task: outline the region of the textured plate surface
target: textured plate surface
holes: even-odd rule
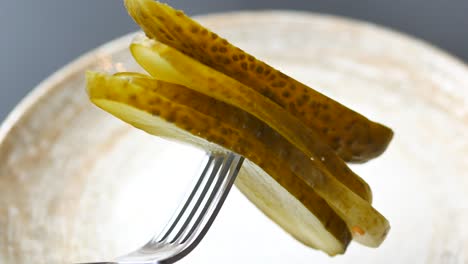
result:
[[[298,79],[374,119],[390,126],[395,132],[394,140],[385,155],[367,164],[352,167],[369,182],[374,192],[374,204],[390,221],[392,228],[387,240],[379,249],[368,249],[353,243],[346,254],[333,259],[299,244],[266,218],[236,190],[232,192],[212,229],[199,247],[180,263],[468,263],[468,92],[468,69],[459,61],[424,43],[373,25],[333,17],[291,12],[246,12],[201,17],[199,21],[242,48]],[[84,89],[84,73],[87,69],[136,70],[127,48],[132,36],[126,36],[103,46],[68,65],[41,84],[15,109],[0,129],[0,263],[68,263],[77,261],[106,260],[138,247],[165,223],[178,198],[200,164],[202,152],[188,147],[166,142],[138,131],[100,111],[88,102]]]

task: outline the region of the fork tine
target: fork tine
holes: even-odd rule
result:
[[[95,264],[170,264],[179,260],[191,252],[199,243],[207,232],[219,212],[242,165],[243,157],[233,153],[209,153],[210,156],[201,175],[200,175],[188,197],[171,218],[171,220],[162,233],[151,240],[146,245],[135,251],[116,259],[115,262],[104,262]]]
[[[205,217],[208,210],[211,206],[215,199],[215,198],[220,192],[223,181],[225,181],[227,177],[228,171],[233,161],[233,155],[228,155],[224,160],[221,168],[217,174],[217,180],[212,182],[216,182],[206,203],[202,210],[199,214],[197,219],[193,222],[192,226],[188,232],[185,229],[184,234],[185,235],[180,237],[177,242],[183,243],[187,241]]]
[[[209,229],[221,208],[238,173],[242,165],[244,158],[234,153],[230,153],[223,163],[223,167],[219,173],[220,175],[217,186],[215,186],[210,196],[215,197],[205,206],[204,211],[197,220],[190,231],[180,244],[180,246],[170,257],[161,259],[156,263],[161,264],[170,264],[179,260],[188,254],[197,246]]]
[[[223,157],[218,156],[214,158],[215,162],[209,178],[195,203],[185,221],[171,242],[172,243],[178,240],[178,238],[182,235],[189,224],[190,222],[198,211],[207,193],[209,193],[210,188],[215,179],[218,174],[219,169],[221,166],[223,162]]]
[[[208,160],[203,170],[195,184],[189,196],[185,198],[185,202],[180,204],[178,209],[175,211],[170,220],[166,225],[161,233],[153,238],[148,244],[153,244],[157,242],[162,242],[167,239],[167,238],[171,233],[177,225],[180,220],[187,209],[191,201],[200,187],[200,186],[206,177],[210,168],[212,167],[212,164],[216,157],[209,155]]]

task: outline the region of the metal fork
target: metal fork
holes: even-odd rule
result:
[[[208,160],[206,165],[202,171],[200,177],[194,182],[194,186],[188,194],[184,202],[180,204],[168,223],[161,233],[153,238],[145,245],[139,249],[131,253],[116,259],[115,261],[94,263],[95,264],[164,264],[174,263],[184,257],[194,249],[199,243],[207,232],[220,209],[232,186],[244,159],[243,157],[233,153],[208,153]]]

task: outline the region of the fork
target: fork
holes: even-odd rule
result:
[[[200,175],[196,180],[192,189],[186,195],[184,202],[180,204],[165,227],[159,235],[153,237],[149,242],[139,249],[135,251],[110,262],[88,263],[89,264],[169,264],[177,261],[184,257],[194,249],[204,237],[217,215],[229,192],[242,165],[244,158],[238,154],[230,153],[216,153],[212,152],[207,154],[208,160]]]

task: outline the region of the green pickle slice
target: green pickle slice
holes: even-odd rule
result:
[[[157,40],[178,50],[200,62],[250,87],[270,99],[296,117],[313,130],[327,142],[343,160],[353,162],[364,162],[380,155],[387,147],[393,135],[390,129],[380,124],[371,121],[354,111],[284,74],[233,45],[185,15],[182,11],[176,10],[165,4],[151,0],[125,0],[125,4],[130,15],[141,27],[149,38]]]

